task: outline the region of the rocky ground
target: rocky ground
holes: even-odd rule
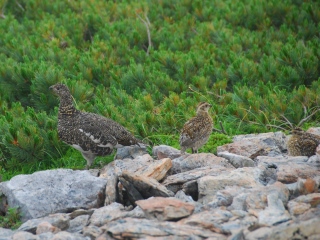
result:
[[[318,193],[320,184],[320,161],[317,155],[310,157],[291,157],[286,155],[286,145],[287,137],[281,132],[236,136],[232,143],[219,147],[217,155],[202,153],[181,156],[179,150],[164,145],[154,147],[152,156],[140,149],[129,147],[117,152],[117,159],[100,170],[80,171],[62,169],[37,172],[31,175],[20,175],[0,184],[2,199],[2,212],[8,207],[19,207],[24,223],[16,230],[0,228],[0,239],[35,239],[39,240],[54,239],[96,239],[100,240],[109,239],[249,239],[320,239],[320,193]],[[320,134],[320,129],[309,129],[314,133]]]

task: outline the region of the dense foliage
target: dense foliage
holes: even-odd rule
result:
[[[0,61],[0,143],[1,173],[5,179],[20,172],[28,173],[41,169],[60,167],[80,167],[86,164],[79,153],[69,148],[58,139],[56,129],[58,99],[48,90],[49,86],[57,82],[66,83],[71,90],[79,109],[95,112],[115,120],[125,126],[138,137],[152,144],[162,143],[178,147],[179,132],[186,120],[195,114],[195,108],[199,101],[208,101],[213,105],[212,114],[217,129],[224,128],[228,135],[269,131],[276,131],[275,125],[289,130],[288,121],[296,125],[310,114],[307,125],[317,125],[320,115],[315,113],[319,105],[320,57],[320,2],[304,0],[265,1],[249,0],[220,0],[208,1],[192,0],[170,1],[106,1],[94,0],[64,1],[19,0],[15,1],[0,0]],[[216,146],[229,141],[227,136],[213,133],[209,143],[201,151],[216,152]]]

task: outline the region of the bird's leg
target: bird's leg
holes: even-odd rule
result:
[[[93,153],[89,152],[82,152],[82,156],[86,159],[87,163],[86,167],[84,168],[87,170],[89,169],[93,162],[95,158],[95,155]]]

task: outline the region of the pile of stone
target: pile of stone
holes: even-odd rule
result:
[[[56,239],[168,239],[320,239],[320,193],[318,193],[320,184],[320,162],[317,155],[310,157],[291,157],[286,154],[287,136],[281,132],[244,135],[234,137],[233,142],[219,147],[217,155],[204,153],[180,155],[180,151],[169,146],[161,145],[153,148],[152,156],[145,151],[130,146],[117,152],[117,159],[100,170],[76,171],[65,169],[43,171],[28,175],[20,175],[0,184],[2,199],[1,211],[9,207],[19,207],[24,223],[16,230],[0,228],[0,239],[35,239],[39,240]]]

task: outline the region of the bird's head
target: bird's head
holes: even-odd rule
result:
[[[197,107],[197,113],[206,112],[207,114],[209,110],[212,106],[212,105],[206,102],[200,102]]]
[[[63,84],[59,83],[56,84],[51,86],[48,88],[54,92],[54,94],[55,94],[59,96],[59,97],[63,97],[71,95],[70,94],[70,92],[67,86]]]

